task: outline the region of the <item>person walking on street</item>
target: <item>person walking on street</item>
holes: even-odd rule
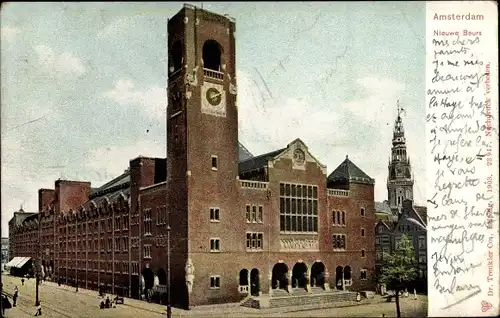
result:
[[[23,277],[21,280],[22,285],[24,285],[24,281],[25,281]]]
[[[18,295],[17,291],[15,291],[13,297],[13,307],[16,307],[16,303]]]
[[[41,303],[42,302],[38,301],[37,306],[37,310],[34,316],[41,316],[42,314],[41,307]]]

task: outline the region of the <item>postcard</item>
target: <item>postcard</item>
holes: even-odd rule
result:
[[[2,316],[106,317],[171,316],[223,317],[446,317],[499,316],[498,23],[496,2],[361,1],[357,2],[105,2],[1,3],[1,148]]]

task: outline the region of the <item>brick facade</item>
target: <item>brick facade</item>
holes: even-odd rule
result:
[[[90,183],[58,180],[54,190],[39,190],[39,212],[9,229],[12,240],[32,244],[30,249],[15,250],[15,256],[37,256],[37,236],[43,237],[39,256],[43,254],[44,273],[49,278],[95,289],[103,285],[108,292],[123,293],[136,297],[151,294],[158,301],[164,302],[167,280],[167,226],[171,229],[171,271],[172,301],[180,307],[240,300],[248,294],[266,293],[280,288],[293,293],[294,288],[346,288],[350,290],[374,290],[374,182],[347,158],[330,175],[299,138],[282,149],[252,158],[238,142],[238,117],[236,96],[235,51],[235,22],[231,19],[186,5],[183,9],[169,21],[169,73],[167,119],[167,159],[139,157],[130,161],[130,167],[120,176],[99,188],[91,188]],[[221,53],[216,57],[206,46]]]

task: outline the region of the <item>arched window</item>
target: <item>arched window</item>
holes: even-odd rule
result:
[[[172,45],[170,56],[172,60],[171,67],[173,67],[173,70],[171,69],[172,72],[176,72],[177,70],[181,69],[183,61],[183,53],[182,42],[179,40]]]
[[[213,40],[206,40],[203,46],[203,56],[204,68],[216,71],[221,71],[221,61],[222,49],[220,45],[217,41]]]

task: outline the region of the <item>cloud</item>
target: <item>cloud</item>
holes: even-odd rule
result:
[[[320,141],[324,143],[326,138],[332,144],[345,142],[346,136],[342,130],[337,129],[333,131],[333,127],[341,127],[341,118],[334,112],[314,107],[307,99],[291,97],[282,97],[270,99],[259,85],[254,81],[249,74],[239,70],[237,75],[238,85],[238,105],[240,137],[244,143],[254,154],[258,154],[284,147],[296,138],[300,138],[310,146]]]
[[[64,52],[60,54],[55,53],[53,49],[47,46],[43,45],[39,45],[35,47],[35,51],[38,55],[39,62],[44,70],[50,73],[50,74],[58,76],[70,74],[83,75],[87,71],[82,61],[68,52]]]
[[[157,142],[146,140],[140,140],[134,144],[123,146],[115,146],[99,148],[91,152],[85,165],[85,171],[93,171],[98,176],[111,176],[106,180],[104,180],[100,183],[104,183],[121,174],[126,169],[129,167],[129,161],[140,156],[148,157],[165,158],[166,156],[166,145],[165,141]],[[97,184],[92,186],[98,186]]]
[[[114,101],[121,105],[136,105],[143,106],[146,110],[149,118],[161,120],[165,118],[166,114],[167,100],[165,88],[154,86],[143,91],[137,90],[134,83],[129,80],[118,80],[113,89],[104,93],[105,97]]]
[[[129,29],[130,27],[133,23],[133,19],[134,18],[125,16],[126,17],[121,17],[116,19],[108,24],[97,33],[97,37],[99,38],[106,39],[110,37],[113,37],[122,32],[125,30]]]
[[[2,27],[1,30],[1,36],[2,40],[7,40],[5,41],[10,42],[14,41],[21,32],[19,29],[10,27]]]
[[[307,96],[300,98],[288,97],[271,100],[266,93],[252,77],[249,73],[240,70],[237,76],[238,86],[239,139],[253,154],[257,155],[284,147],[296,138],[301,138],[320,162],[327,165],[330,174],[347,156],[367,174],[376,179],[375,192],[376,200],[381,201],[387,198],[386,182],[388,171],[388,159],[391,149],[392,134],[396,111],[397,100],[405,95],[405,85],[391,79],[372,77],[359,78],[355,82],[355,89],[363,92],[362,96],[352,100],[341,102],[337,105],[314,105],[307,100]],[[419,159],[425,151],[425,146],[419,138],[424,130],[420,126],[410,125],[411,117],[415,118],[413,109],[409,107],[406,131],[408,152],[412,160],[412,168],[415,174],[414,192],[417,203],[423,203],[425,195],[425,166]]]

